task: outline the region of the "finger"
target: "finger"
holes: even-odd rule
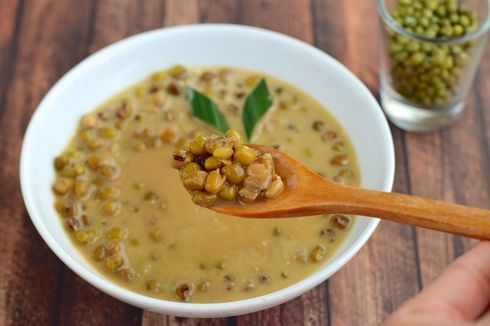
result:
[[[476,323],[475,322],[474,326],[486,326],[490,325],[490,312],[487,311],[484,315],[480,317]]]
[[[421,315],[400,315],[397,313],[391,317],[381,325],[386,326],[432,326],[436,325],[453,326],[487,326],[490,324],[474,324],[473,322],[463,321],[455,321],[450,319],[446,317],[436,316],[432,316],[427,314]]]
[[[490,303],[490,242],[482,242],[476,246],[470,251],[459,258],[448,268],[431,284],[418,295],[404,304],[400,310],[405,313],[426,313],[434,315],[448,316],[457,320],[474,320],[484,312]]]

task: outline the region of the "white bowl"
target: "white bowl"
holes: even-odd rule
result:
[[[174,302],[152,298],[129,291],[109,281],[88,263],[74,246],[67,235],[53,206],[54,196],[50,188],[54,177],[53,160],[64,148],[71,137],[81,116],[117,92],[155,71],[180,63],[187,65],[230,65],[264,72],[289,82],[306,91],[327,107],[347,131],[356,149],[362,173],[362,187],[390,191],[394,175],[394,156],[393,143],[388,125],[377,102],[362,83],[339,62],[316,48],[290,37],[273,32],[256,28],[230,25],[193,25],[151,31],[122,40],[90,56],[75,67],[56,83],[39,105],[27,129],[21,153],[20,172],[22,194],[31,219],[46,243],[63,262],[81,277],[97,288],[112,296],[130,304],[156,312],[189,317],[215,317],[242,314],[265,309],[292,299],[324,281],[343,266],[358,252],[374,231],[379,220],[358,217],[348,238],[330,261],[308,278],[282,290],[250,299],[223,303],[197,304]]]

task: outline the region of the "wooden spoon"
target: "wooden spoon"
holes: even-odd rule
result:
[[[254,218],[275,218],[337,213],[362,215],[381,218],[393,221],[484,240],[490,240],[490,211],[466,206],[427,199],[416,196],[363,189],[338,184],[320,176],[280,150],[261,145],[248,145],[262,152],[268,152],[272,154],[274,161],[276,173],[284,179],[286,186],[283,192],[275,199],[260,201],[245,205],[223,203],[212,207],[215,211],[231,215]]]

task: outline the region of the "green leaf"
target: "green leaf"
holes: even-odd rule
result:
[[[271,106],[273,102],[271,94],[270,94],[266,83],[263,78],[258,84],[254,90],[248,95],[246,99],[242,118],[248,141],[252,136],[255,127],[259,121],[265,114]]]
[[[225,133],[230,128],[223,114],[217,107],[210,98],[196,90],[188,86],[187,90],[189,99],[191,103],[192,108],[193,116],[211,125],[223,133]]]

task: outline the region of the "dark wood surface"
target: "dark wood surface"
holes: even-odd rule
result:
[[[146,0],[0,0],[0,264],[0,325],[240,325],[378,325],[403,302],[436,277],[447,265],[473,245],[473,241],[451,235],[384,222],[360,253],[328,281],[290,302],[258,313],[222,319],[185,319],[151,313],[117,301],[84,282],[60,262],[44,243],[32,225],[24,207],[19,187],[18,160],[24,132],[35,107],[55,81],[86,56],[119,39],[150,29],[181,24],[220,22],[252,25],[279,31],[313,44],[341,61],[363,81],[377,97],[378,89],[378,23],[374,1],[344,0]],[[430,134],[408,134],[392,126],[395,143],[397,166],[394,190],[490,209],[490,161],[490,52],[487,48],[463,117],[450,128]]]

